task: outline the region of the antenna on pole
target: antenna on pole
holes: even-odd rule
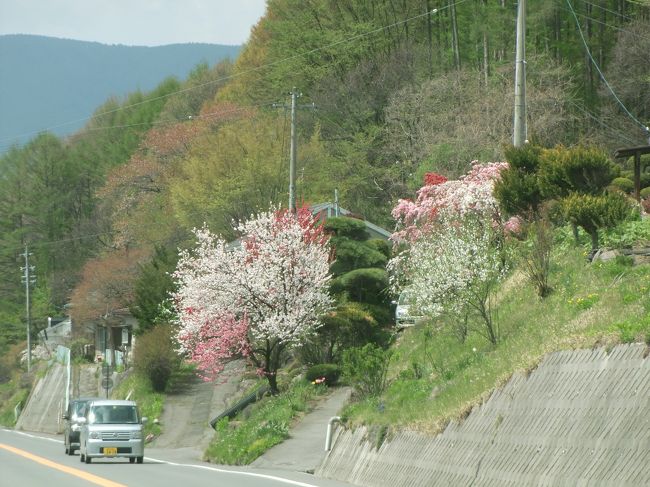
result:
[[[23,271],[23,280],[25,285],[26,299],[26,320],[27,342],[27,371],[31,372],[31,363],[32,359],[31,350],[31,324],[30,301],[30,286],[35,284],[35,279],[30,273],[34,271],[35,267],[29,265],[29,256],[32,255],[28,250],[28,246],[25,244],[25,253],[21,255],[25,258],[25,266],[20,269]]]
[[[513,146],[520,147],[527,141],[526,102],[525,91],[526,83],[525,66],[526,68],[525,53],[526,23],[525,19],[526,7],[525,0],[519,0],[518,9],[516,35],[516,54],[515,77],[515,98]]]

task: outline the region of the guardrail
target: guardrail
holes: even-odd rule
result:
[[[268,392],[271,388],[267,385],[262,386],[254,392],[245,397],[233,406],[227,409],[209,422],[210,426],[214,429],[219,421],[225,417],[232,418],[246,407],[262,398],[264,394]]]
[[[22,411],[22,401],[16,405],[14,409],[14,413],[15,421],[17,421],[19,416]]]

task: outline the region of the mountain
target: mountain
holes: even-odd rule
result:
[[[93,111],[111,96],[121,97],[136,90],[149,90],[171,75],[183,80],[197,64],[204,62],[211,65],[227,58],[233,59],[239,54],[240,46],[192,43],[153,47],[114,45],[30,35],[1,35],[0,40],[0,152],[4,151],[13,143],[24,143],[39,131],[47,129],[58,135],[70,134],[81,128]]]

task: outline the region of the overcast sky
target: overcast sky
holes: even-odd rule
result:
[[[242,44],[248,39],[251,28],[265,12],[266,0],[0,0],[0,34],[32,34],[112,44],[151,46],[192,42],[234,45]]]

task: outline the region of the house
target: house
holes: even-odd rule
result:
[[[48,317],[48,325],[45,329],[41,330],[38,334],[40,341],[50,350],[54,350],[59,345],[67,345],[72,334],[72,325],[70,317],[58,318]]]
[[[94,322],[88,329],[93,332],[93,342],[95,350],[94,355],[95,361],[105,361],[112,365],[114,360],[116,365],[124,364],[128,361],[135,342],[133,331],[138,327],[137,319],[130,313],[128,309],[121,309],[113,312],[110,319],[98,321]],[[114,348],[111,351],[111,342]]]
[[[326,202],[309,206],[309,210],[316,218],[320,222],[325,222],[328,218],[339,217],[346,217],[355,218],[363,221],[370,238],[377,238],[385,240],[390,240],[391,232],[368,221],[348,210],[339,206],[336,203]],[[226,247],[231,250],[241,247],[241,243],[240,238],[227,243]]]

